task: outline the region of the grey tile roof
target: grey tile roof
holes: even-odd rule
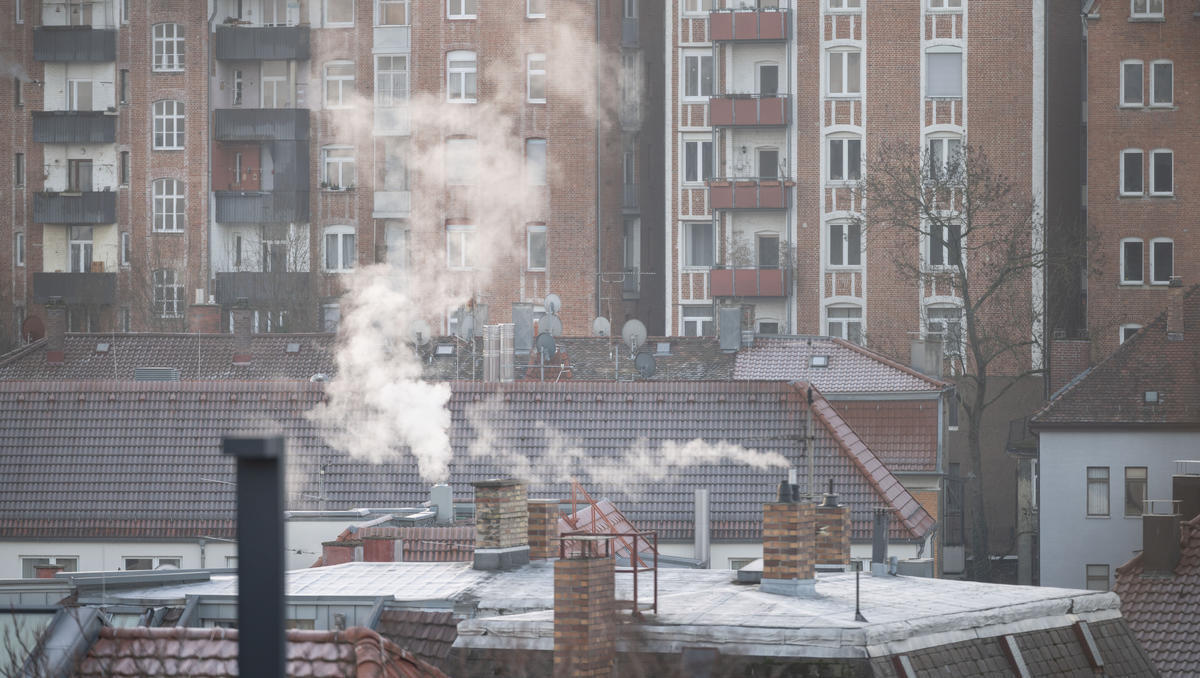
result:
[[[882,355],[841,339],[819,336],[799,337],[758,338],[753,346],[738,351],[734,375],[737,379],[774,379],[807,381],[825,393],[879,393],[940,391],[951,384],[927,376]],[[812,356],[829,356],[828,367],[811,367]]]

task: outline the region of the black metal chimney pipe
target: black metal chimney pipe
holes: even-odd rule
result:
[[[284,678],[286,665],[284,626],[284,585],[283,466],[285,447],[283,437],[230,437],[223,438],[223,452],[237,458],[238,611],[238,657],[239,675],[266,678]]]
[[[886,508],[876,508],[874,512],[872,563],[888,563],[888,546],[891,511]]]

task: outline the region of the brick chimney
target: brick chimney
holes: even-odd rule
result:
[[[214,304],[193,304],[188,307],[187,324],[188,331],[194,333],[213,334],[220,333],[221,319],[221,310],[219,306]]]
[[[1068,339],[1064,331],[1056,331],[1050,343],[1049,370],[1049,390],[1051,394],[1055,393],[1086,369],[1090,363],[1090,351],[1091,341],[1084,339]]]
[[[558,522],[559,518],[559,512],[558,507],[560,502],[556,499],[529,499],[528,504],[528,535],[529,555],[530,559],[550,559],[557,558],[559,554]]]
[[[1169,283],[1169,304],[1167,318],[1167,337],[1169,341],[1182,341],[1184,337],[1184,295],[1182,279],[1178,276],[1172,276]]]
[[[849,506],[838,503],[838,496],[832,492],[832,480],[830,480],[830,492],[825,494],[824,502],[816,507],[815,563],[822,565],[838,565],[848,568],[850,561],[850,545],[851,527]]]
[[[251,347],[253,312],[246,299],[238,299],[231,311],[232,321],[231,329],[234,339],[234,346],[232,362],[236,365],[247,365],[252,361]]]
[[[58,564],[40,564],[34,566],[35,574],[35,578],[40,579],[51,579],[55,577],[57,573],[64,570],[65,566]]]
[[[403,540],[381,535],[373,535],[363,538],[362,560],[366,562],[403,562]]]
[[[1143,516],[1143,552],[1142,556],[1143,576],[1173,576],[1181,557],[1180,538],[1180,517],[1174,502],[1155,502],[1151,501],[1146,503],[1147,509]],[[1164,514],[1151,512],[1155,503],[1170,505],[1170,513]]]
[[[815,545],[816,538],[815,507],[809,502],[779,501],[763,505],[763,569],[760,590],[764,592],[795,596],[815,594]],[[780,499],[790,498],[781,490]]]
[[[529,535],[529,510],[525,485],[515,478],[483,480],[473,483],[475,490],[475,522],[476,532],[474,558],[474,568],[480,570],[499,570],[516,568],[529,563],[530,558]]]
[[[45,357],[48,364],[61,365],[65,360],[65,337],[67,322],[67,308],[58,297],[52,297],[45,306],[46,314],[46,346]]]
[[[363,541],[331,541],[322,543],[322,566],[336,565],[349,562],[358,562],[363,561]]]
[[[553,678],[611,678],[615,656],[616,622],[615,618],[614,561],[611,556],[597,557],[585,555],[558,560],[554,564],[554,641]],[[586,554],[590,550],[585,548],[580,551]]]

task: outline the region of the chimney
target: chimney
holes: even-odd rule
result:
[[[193,304],[188,307],[187,323],[188,331],[193,333],[212,334],[220,333],[221,310],[217,304]]]
[[[1182,279],[1178,276],[1172,276],[1169,283],[1169,304],[1167,318],[1167,337],[1169,341],[1182,341],[1184,336],[1184,298]]]
[[[474,568],[478,570],[497,570],[512,569],[527,564],[530,558],[530,548],[528,543],[529,525],[529,512],[525,485],[515,478],[483,480],[473,483],[475,490],[475,522],[476,532],[474,558]]]
[[[711,567],[711,505],[709,489],[695,489],[694,494],[694,558],[702,563],[702,567]]]
[[[558,560],[554,564],[554,641],[553,678],[607,678],[612,675],[615,653],[616,622],[615,617],[614,560],[610,554],[600,557],[590,555],[592,549],[582,548],[579,555]]]
[[[876,575],[888,573],[888,553],[891,510],[886,508],[875,508],[872,541],[872,549],[871,572]]]
[[[35,574],[35,578],[40,579],[51,579],[55,577],[57,573],[63,571],[65,566],[57,564],[40,564],[34,566]]]
[[[252,361],[251,347],[253,312],[245,298],[239,298],[231,310],[232,322],[232,333],[234,338],[233,365],[247,365]]]
[[[59,297],[51,297],[45,306],[46,314],[46,350],[45,355],[47,363],[58,365],[63,364],[65,357],[65,338],[67,319],[67,310],[66,306]]]
[[[559,515],[558,507],[560,502],[556,499],[529,499],[528,504],[528,533],[529,555],[530,559],[552,559],[558,557],[559,539],[558,525]]]
[[[1180,516],[1178,512],[1178,503],[1174,501],[1146,500],[1143,521],[1143,551],[1142,556],[1143,576],[1172,576],[1181,558],[1180,539]],[[1165,506],[1168,513],[1159,513],[1155,509]]]
[[[500,339],[501,325],[486,325],[483,329],[483,348],[484,382],[495,383],[500,381],[500,367],[501,363],[500,346]]]
[[[453,503],[453,497],[451,487],[444,483],[438,483],[431,488],[430,497],[430,506],[436,510],[436,516],[435,520],[436,524],[445,525],[451,524],[455,521]]]
[[[1172,477],[1172,498],[1177,502],[1179,515],[1183,521],[1189,521],[1195,519],[1200,513],[1200,460],[1181,460],[1176,462],[1176,472]]]
[[[403,540],[381,535],[372,535],[364,538],[362,542],[361,555],[361,560],[365,562],[403,562]],[[323,562],[325,551],[323,548]]]
[[[349,562],[360,562],[364,560],[364,550],[362,541],[331,541],[322,543],[322,566],[336,565]]]
[[[816,507],[816,539],[815,544],[816,564],[839,566],[844,570],[850,565],[850,545],[851,527],[849,506],[838,504],[838,495],[833,492],[833,480],[829,480],[829,491],[825,494],[823,503]]]
[[[769,593],[796,596],[810,596],[815,594],[815,508],[810,502],[778,501],[763,505],[763,569],[760,590]],[[785,483],[781,485],[780,500],[788,493],[782,491]]]
[[[1065,332],[1057,331],[1050,344],[1049,369],[1049,393],[1054,394],[1087,368],[1090,362],[1090,353],[1091,341],[1084,339],[1067,339]]]

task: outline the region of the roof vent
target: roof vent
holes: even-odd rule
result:
[[[98,354],[105,354],[109,352],[110,348],[110,343],[99,343],[96,345],[95,352]]]
[[[811,357],[810,366],[813,367],[828,367],[829,363],[829,356],[825,355],[815,355]]]
[[[139,367],[134,370],[134,381],[156,381],[161,382],[176,381],[180,381],[180,373],[177,368],[159,367]]]

